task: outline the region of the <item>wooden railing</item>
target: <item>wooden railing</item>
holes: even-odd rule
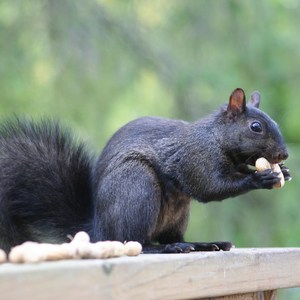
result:
[[[261,249],[234,249],[229,252],[209,252],[182,254],[141,255],[137,257],[125,257],[102,260],[74,260],[21,265],[6,264],[0,265],[0,300],[24,299],[37,300],[65,300],[124,299],[216,299],[277,299],[276,289],[300,286],[300,248],[263,248]]]

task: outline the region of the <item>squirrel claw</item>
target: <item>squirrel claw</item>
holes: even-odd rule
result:
[[[279,165],[283,174],[285,182],[286,181],[291,181],[292,179],[292,177],[291,177],[289,168],[282,163],[279,164]]]
[[[205,243],[193,243],[195,248],[195,251],[229,251],[233,246],[234,245],[230,242],[226,241],[217,241],[219,242]]]
[[[174,244],[169,244],[163,249],[162,253],[188,253],[192,251],[195,251],[194,247],[189,243],[172,243]]]

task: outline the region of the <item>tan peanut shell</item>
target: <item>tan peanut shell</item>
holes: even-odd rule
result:
[[[126,243],[125,244],[125,254],[128,256],[135,256],[139,255],[142,251],[142,245],[138,242],[130,241]]]
[[[280,182],[276,183],[274,186],[274,188],[281,188],[284,186],[285,182],[283,174],[279,165],[277,164],[272,164],[268,162],[269,161],[262,157],[256,160],[255,166],[257,171],[263,171],[269,169],[270,169],[274,172],[279,173],[278,177],[280,178]]]

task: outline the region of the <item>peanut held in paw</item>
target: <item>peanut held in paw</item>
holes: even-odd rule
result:
[[[279,182],[274,185],[274,188],[281,188],[284,186],[285,182],[283,174],[279,165],[277,164],[273,164],[269,163],[264,157],[257,159],[255,164],[256,170],[261,172],[262,171],[269,169],[270,169],[274,172],[279,173],[278,177],[280,178],[280,182]]]

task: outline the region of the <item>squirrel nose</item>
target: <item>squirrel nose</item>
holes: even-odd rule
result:
[[[275,156],[278,161],[282,161],[287,159],[288,157],[288,153],[287,149],[282,149],[282,150],[277,152]]]

